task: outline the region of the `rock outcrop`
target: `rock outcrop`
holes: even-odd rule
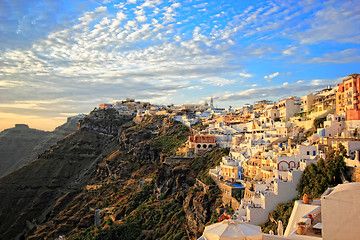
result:
[[[215,212],[215,208],[218,207],[216,201],[220,197],[216,191],[211,191],[207,194],[202,191],[202,189],[196,188],[192,188],[188,193],[183,205],[184,210],[186,218],[186,228],[188,235],[190,239],[197,239],[203,231],[205,226],[211,219],[212,214]]]

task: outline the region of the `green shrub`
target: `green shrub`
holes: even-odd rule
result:
[[[288,223],[288,221],[291,215],[294,204],[294,203],[296,199],[294,199],[286,203],[281,203],[277,205],[276,209],[270,212],[269,215],[269,220],[263,223],[259,225],[264,233],[268,233],[272,229],[276,235],[277,233],[277,229],[278,225],[277,223],[280,219],[282,222],[285,230]],[[271,218],[273,221],[270,220]]]

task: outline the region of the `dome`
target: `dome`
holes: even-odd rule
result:
[[[263,239],[263,234],[260,227],[250,224],[238,221],[239,220],[224,220],[223,222],[217,223],[206,227],[202,236],[204,240],[259,240]]]

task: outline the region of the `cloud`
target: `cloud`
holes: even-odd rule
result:
[[[67,8],[64,8],[64,4],[60,1],[45,1],[37,0],[29,1],[16,0],[12,1],[0,1],[0,51],[4,50],[8,48],[24,49],[32,45],[34,42],[47,36],[49,32],[53,31],[63,26],[63,25],[76,19],[82,14],[80,14],[72,10],[82,7],[86,7],[91,3],[87,2],[81,2],[77,1]]]
[[[229,85],[235,83],[235,80],[227,79],[219,77],[211,77],[202,79],[201,80],[202,83],[216,86],[220,86]]]
[[[339,52],[329,53],[324,54],[322,57],[315,57],[309,60],[308,62],[311,63],[349,63],[356,62],[360,61],[359,49],[352,49],[346,49]]]
[[[250,78],[254,76],[253,75],[245,72],[241,72],[243,73],[239,73],[239,76],[246,78]]]
[[[15,86],[16,86],[16,82],[10,81],[0,81],[0,89],[2,88],[4,89],[11,88]]]
[[[120,3],[118,4],[114,4],[114,7],[117,8],[121,9],[125,8],[126,3],[125,5],[125,3]]]
[[[287,86],[289,83],[288,82],[284,82],[283,85],[283,86]]]
[[[323,85],[323,82],[325,82],[321,79],[315,79],[310,81],[310,85],[315,86],[319,86]]]
[[[264,79],[271,79],[276,77],[280,75],[280,73],[278,72],[276,72],[267,76],[264,76]]]
[[[251,45],[253,46],[249,46],[247,50],[249,55],[252,55],[250,56],[261,58],[268,55],[272,54],[274,52],[274,48],[270,46],[257,46]]]
[[[137,16],[136,18],[139,23],[143,23],[143,22],[147,21],[147,17],[143,15],[139,15],[141,16]]]
[[[290,56],[295,54],[295,51],[299,48],[295,46],[285,49],[282,53],[284,54],[282,55]]]
[[[261,99],[265,96],[272,100],[277,100],[285,96],[301,96],[317,90],[322,89],[326,87],[331,84],[339,83],[339,79],[332,80],[320,79],[315,79],[311,81],[309,85],[285,84],[263,88],[253,88],[241,91],[234,93],[230,93],[215,97],[215,100],[222,102],[230,101],[247,100],[245,101],[253,100],[253,101]]]
[[[207,2],[203,2],[205,3],[196,4],[198,5],[193,5],[194,8],[202,8],[206,7],[209,3]]]
[[[219,12],[221,13],[216,14],[210,18],[218,18],[226,15],[227,14],[223,11]]]
[[[315,12],[314,17],[306,20],[309,26],[306,30],[296,33],[295,36],[299,39],[301,44],[313,44],[321,42],[330,40],[338,42],[349,43],[359,43],[360,35],[360,29],[355,27],[360,20],[360,15],[358,14],[360,10],[360,5],[356,4],[352,1],[341,1],[337,2],[329,1],[323,4],[321,9]]]

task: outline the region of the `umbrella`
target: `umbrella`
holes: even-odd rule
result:
[[[206,227],[203,234],[203,238],[206,240],[263,240],[263,234],[260,227],[250,224],[238,221],[239,220],[224,220],[223,222],[217,223]]]

